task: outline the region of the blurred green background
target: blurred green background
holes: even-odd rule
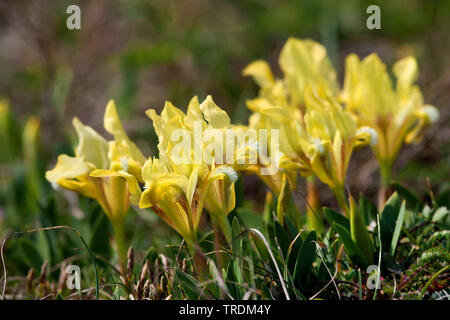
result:
[[[149,108],[161,109],[167,99],[184,110],[193,94],[202,99],[211,93],[217,104],[228,111],[235,123],[246,123],[249,115],[244,101],[257,93],[257,87],[251,80],[240,75],[243,68],[255,59],[267,59],[278,75],[277,57],[282,46],[289,37],[311,38],[324,44],[342,80],[344,56],[353,51],[362,57],[376,51],[390,67],[397,58],[412,54],[417,57],[420,67],[419,81],[426,102],[439,107],[441,116],[438,125],[430,129],[421,144],[403,148],[396,165],[394,176],[422,195],[426,194],[428,177],[431,189],[438,193],[447,186],[450,175],[449,151],[450,129],[448,125],[450,97],[450,1],[409,0],[375,1],[274,0],[186,1],[164,0],[79,1],[73,0],[17,0],[0,3],[0,98],[4,100],[0,113],[0,238],[11,232],[34,227],[66,224],[77,227],[88,239],[93,251],[107,256],[110,252],[108,245],[109,224],[93,202],[68,192],[56,193],[44,179],[44,172],[53,166],[59,153],[72,154],[72,145],[77,141],[70,121],[76,116],[103,134],[103,113],[108,99],[115,99],[126,130],[147,156],[155,154],[157,141],[151,122],[143,113]],[[81,247],[78,238],[67,232],[45,232],[15,241],[8,248],[8,262],[15,272],[24,274],[29,267],[38,268],[45,259],[54,263],[74,254],[72,247]],[[163,243],[174,234],[165,227],[156,227],[159,220],[147,211],[129,214],[130,241],[143,249]],[[348,179],[350,190],[356,194],[362,192],[374,198],[377,190],[377,165],[369,150],[356,153],[352,161]],[[247,177],[244,182],[247,205],[259,210],[265,190],[256,177]],[[75,3],[81,7],[81,30],[68,30],[66,26],[66,7]],[[366,25],[366,7],[377,3],[381,9],[381,30],[367,30]],[[304,206],[304,187],[300,183],[297,198],[299,206]],[[324,188],[321,197],[324,204],[332,202],[330,194]]]

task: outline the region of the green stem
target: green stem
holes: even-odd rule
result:
[[[362,284],[361,271],[358,267],[358,288],[359,300],[363,300],[362,297]]]
[[[392,169],[392,165],[390,161],[383,162],[385,163],[380,164],[380,173],[381,185],[383,188],[387,188],[390,184],[391,175]]]
[[[185,242],[192,257],[194,268],[198,274],[201,279],[207,279],[207,273],[208,269],[206,259],[199,245],[196,237],[194,238],[185,238]]]
[[[227,266],[228,262],[227,255],[221,252],[232,242],[232,234],[231,227],[225,212],[217,212],[219,214],[211,215],[211,219],[214,226],[214,229],[216,241],[215,245],[217,262],[220,268]]]
[[[215,225],[218,230],[222,233],[225,239],[223,239],[227,242],[227,246],[232,240],[232,236],[231,227],[226,214],[224,213],[219,213],[218,215],[217,215],[212,216],[211,214],[213,224]]]
[[[433,275],[431,279],[427,282],[421,291],[420,296],[422,298],[426,292],[428,288],[437,277],[441,274],[450,269],[450,265],[448,265],[446,266]]]
[[[127,252],[125,238],[124,224],[125,224],[123,220],[118,220],[120,221],[112,221],[114,232],[116,245],[117,247],[119,260],[120,270],[125,280],[126,280],[127,276],[126,277],[127,271],[126,273],[127,257]]]
[[[380,187],[378,195],[378,205],[379,209],[383,208],[386,201],[389,195],[389,189],[391,177],[392,168],[392,164],[390,161],[386,161],[382,163],[380,163]]]
[[[350,211],[349,208],[345,195],[345,190],[343,186],[338,186],[332,189],[332,190],[335,196],[339,206],[344,212],[347,217],[351,216],[350,215]]]
[[[320,203],[319,194],[317,189],[316,180],[315,176],[310,176],[306,178],[307,200],[306,208],[307,218],[307,222],[310,229],[315,231],[319,233],[323,230],[323,215],[320,208]]]

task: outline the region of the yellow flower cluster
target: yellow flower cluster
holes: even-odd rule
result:
[[[394,87],[383,63],[376,54],[371,54],[361,61],[356,55],[352,54],[346,58],[346,71],[343,90],[340,94],[340,98],[345,104],[347,109],[355,115],[359,126],[369,126],[375,129],[378,135],[378,143],[371,146],[381,167],[383,176],[383,184],[388,184],[392,165],[403,143],[419,142],[424,128],[437,121],[439,117],[439,111],[433,106],[424,104],[422,94],[418,86],[414,84],[418,73],[417,61],[412,57],[406,57],[396,62],[393,67],[393,73],[397,79]]]
[[[381,166],[389,170],[402,143],[417,140],[425,127],[437,120],[438,112],[434,107],[424,104],[419,88],[414,83],[417,76],[417,63],[411,56],[394,64],[394,73],[397,80],[394,88],[383,64],[374,53],[361,61],[354,55],[347,56],[344,88],[341,90],[334,70],[324,47],[313,41],[290,38],[282,49],[279,62],[283,75],[282,79],[276,79],[265,61],[252,62],[242,73],[253,77],[260,88],[258,96],[246,102],[252,112],[248,126],[232,125],[226,112],[216,105],[209,95],[201,104],[196,97],[192,98],[185,113],[167,101],[159,116],[153,108],[145,112],[152,121],[159,140],[159,156],[147,159],[127,135],[118,117],[114,102],[110,101],[105,110],[104,127],[114,138],[109,142],[90,127],[83,124],[76,118],[72,121],[79,139],[74,156],[60,155],[55,168],[46,173],[46,178],[53,184],[79,193],[97,200],[114,226],[119,254],[123,261],[125,254],[123,227],[125,217],[131,203],[142,208],[150,208],[183,237],[190,249],[196,249],[198,225],[204,208],[227,242],[232,240],[227,216],[235,207],[234,183],[237,179],[237,172],[243,171],[258,174],[278,196],[287,180],[295,187],[298,175],[315,176],[330,187],[345,212],[350,214],[344,191],[346,174],[353,151],[367,145],[371,146]],[[279,162],[279,170],[269,175],[262,174],[262,169],[268,165],[261,153],[258,137],[247,134],[253,129],[264,130],[269,140],[276,132],[279,144],[268,148],[266,158],[271,156]],[[228,147],[230,132],[234,134],[231,152]],[[201,140],[195,139],[198,132],[204,133]],[[215,139],[217,132],[227,139]],[[242,142],[234,144],[235,136]],[[251,155],[258,154],[257,161]]]
[[[150,207],[170,225],[182,235],[187,242],[194,243],[203,207],[209,213],[212,221],[223,233],[227,241],[231,241],[231,232],[226,215],[234,209],[235,203],[234,183],[237,179],[237,174],[234,168],[214,158],[217,140],[209,139],[198,141],[195,137],[195,130],[207,132],[211,129],[222,131],[231,128],[230,120],[226,112],[217,106],[209,95],[200,105],[197,97],[192,98],[185,113],[167,101],[160,116],[152,109],[148,110],[147,114],[152,120],[159,139],[159,159],[149,159],[144,166],[142,174],[145,182],[145,190],[142,195],[139,207]],[[206,152],[212,155],[213,161],[206,161],[200,157]],[[186,141],[188,145],[174,141],[173,137],[178,135]],[[238,149],[232,154],[237,158],[242,152]]]
[[[73,124],[77,133],[79,142],[75,149],[75,156],[60,155],[55,168],[46,172],[46,177],[53,185],[77,192],[85,196],[96,199],[110,220],[115,230],[119,255],[123,261],[126,256],[126,248],[124,244],[124,237],[123,224],[131,202],[138,205],[141,192],[139,184],[143,182],[141,171],[146,159],[141,152],[126,134],[119,119],[114,102],[110,101],[106,108],[104,119],[104,126],[107,132],[113,135],[114,140],[108,141],[99,134],[92,128],[82,123],[78,118],[74,118]]]
[[[341,90],[336,79],[336,73],[323,46],[311,40],[302,40],[290,38],[281,50],[279,62],[284,78],[275,79],[268,64],[260,60],[253,62],[243,71],[244,75],[251,76],[260,87],[258,98],[247,101],[248,108],[253,111],[249,122],[252,127],[276,128],[280,130],[280,151],[287,160],[280,162],[280,168],[288,173],[295,169],[305,176],[313,174],[332,189],[344,210],[349,211],[344,199],[345,181],[346,173],[353,150],[370,144],[384,172],[389,171],[399,149],[404,141],[408,143],[418,138],[425,127],[437,120],[439,111],[432,106],[423,104],[422,96],[418,87],[413,84],[417,74],[417,64],[414,58],[410,57],[398,61],[394,66],[394,73],[397,77],[396,88],[393,88],[385,66],[375,53],[360,61],[355,54],[347,56],[344,88]]]
[[[206,132],[210,129],[223,130],[238,130],[231,126],[229,116],[216,105],[209,95],[200,105],[196,96],[191,99],[186,114],[168,102],[159,116],[153,109],[147,111],[147,115],[152,119],[159,139],[159,158],[146,159],[126,134],[119,120],[114,102],[110,101],[107,105],[104,120],[104,128],[115,137],[109,142],[90,127],[82,124],[76,117],[73,121],[79,141],[75,149],[75,156],[60,155],[54,168],[46,173],[46,177],[53,185],[74,191],[97,200],[112,223],[115,231],[119,254],[123,260],[126,254],[124,245],[123,226],[125,217],[131,203],[143,208],[150,208],[183,237],[190,248],[195,249],[197,230],[204,207],[210,215],[212,222],[222,233],[226,241],[231,241],[231,231],[226,215],[235,208],[234,182],[238,179],[235,169],[246,167],[245,162],[238,159],[248,157],[246,145],[234,149],[232,165],[227,165],[220,161],[205,162],[197,159],[194,150],[209,151],[214,160],[217,140],[211,139],[198,143],[195,139],[191,149],[180,143],[174,143],[175,130],[182,129],[181,134],[189,136],[188,142],[194,137],[195,125]]]

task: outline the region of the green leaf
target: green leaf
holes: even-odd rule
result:
[[[242,250],[242,236],[239,236],[241,229],[240,224],[237,217],[234,217],[232,224],[232,239],[233,237],[232,246],[232,251],[236,256],[232,259],[231,263],[232,263],[235,276],[236,280],[239,284],[242,284],[244,276],[243,277],[242,258],[243,255]],[[242,287],[238,287],[237,290],[240,295],[244,294]]]
[[[430,219],[432,211],[432,209],[427,205],[426,204],[422,210],[422,213],[423,217],[427,218],[425,219]]]
[[[296,263],[293,276],[294,281],[298,280],[300,276],[305,276],[310,269],[313,263],[315,256],[316,245],[315,243],[317,239],[316,233],[315,231],[311,231],[303,242],[303,243],[299,252]]]
[[[439,207],[435,212],[432,219],[433,222],[438,222],[440,221],[449,214],[450,211],[445,207]]]
[[[237,217],[234,217],[232,223],[232,240],[233,238],[232,245],[232,250],[236,255],[241,256],[242,256],[241,250],[242,248],[242,236],[239,236],[241,232],[241,229],[239,221]]]
[[[22,239],[19,239],[20,248],[22,252],[21,257],[22,255],[23,261],[28,267],[28,269],[32,267],[39,271],[43,263],[44,262],[35,246],[34,245],[31,241],[25,238],[20,238]]]
[[[352,196],[350,194],[349,198],[350,206],[350,231],[351,237],[353,241],[359,248],[364,255],[367,264],[372,264],[373,256],[373,250],[371,240],[362,214],[356,204]]]
[[[89,244],[90,249],[94,252],[101,255],[106,256],[104,257],[109,257],[110,249],[110,245],[109,241],[110,235],[110,224],[109,220],[105,214],[100,214],[97,219],[93,227],[92,234]]]
[[[204,290],[211,294],[211,296],[216,297],[225,297],[224,292],[225,294],[225,292],[221,290],[221,286],[219,284],[223,278],[223,276],[217,268],[214,261],[212,259],[208,259],[208,270],[212,281],[209,281],[206,285],[206,289]]]
[[[324,207],[323,210],[325,217],[330,224],[331,225],[334,223],[338,224],[344,227],[345,229],[350,230],[350,224],[349,219],[344,216],[341,214],[329,208]]]
[[[232,263],[230,263],[227,268],[226,271],[224,278],[226,281],[226,285],[232,297],[238,297],[239,295],[239,288],[237,285],[237,280],[235,276],[234,268]]]
[[[188,298],[192,300],[198,300],[202,293],[200,287],[201,289],[201,283],[193,277],[190,275],[184,272],[179,269],[176,269],[175,274],[175,276],[179,283],[181,288],[185,293],[188,297]]]
[[[59,261],[64,259],[64,254],[63,252],[65,243],[61,240],[61,236],[54,232],[48,232],[38,232],[36,236],[37,236],[38,248],[44,260],[48,260],[50,265],[55,261]],[[40,227],[46,227],[51,226],[58,225],[56,204],[53,197],[48,200],[39,204],[39,213]]]
[[[52,260],[51,251],[49,242],[50,240],[47,236],[47,232],[37,232],[36,234],[37,240],[36,238],[35,244],[39,252],[42,259],[48,261],[51,266]]]
[[[295,268],[295,264],[299,253],[303,243],[303,240],[299,233],[290,244],[287,255],[286,262],[288,270],[293,274]]]
[[[250,232],[250,234],[254,242],[260,256],[263,261],[267,261],[271,258],[270,257],[269,253],[263,241],[257,236]]]
[[[281,225],[278,221],[274,222],[275,235],[276,237],[281,250],[284,257],[286,257],[290,242],[289,238],[285,231]]]
[[[286,227],[288,232],[291,237],[289,238],[294,238],[295,236],[298,232],[297,228],[294,225],[291,221],[290,219],[286,214],[284,218],[285,223],[285,227]]]
[[[395,191],[387,201],[382,211],[380,219],[380,229],[383,251],[388,252],[391,244],[393,233],[398,216],[400,208],[400,200],[397,193]]]
[[[362,264],[367,265],[367,263],[363,254],[356,244],[352,241],[351,235],[348,229],[347,229],[341,225],[336,223],[333,223],[333,227],[339,235],[340,239],[343,244],[346,251],[352,262],[356,264]]]
[[[286,174],[283,174],[282,179],[282,184],[281,189],[278,195],[277,202],[277,219],[280,224],[284,226],[284,219],[285,213],[287,216],[288,208],[288,202],[291,195],[289,185]]]
[[[404,221],[405,213],[405,208],[406,204],[405,199],[402,203],[398,216],[395,227],[391,243],[390,250],[390,254],[393,258],[399,238]]]
[[[358,207],[364,218],[365,224],[368,225],[373,221],[376,221],[377,209],[373,202],[368,199],[362,194],[360,194],[359,199]]]

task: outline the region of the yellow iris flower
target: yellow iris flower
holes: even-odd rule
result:
[[[123,261],[126,257],[123,228],[125,217],[131,203],[138,204],[141,192],[139,184],[143,182],[141,175],[141,169],[146,159],[136,146],[129,138],[125,132],[118,116],[114,102],[110,101],[106,108],[104,119],[104,128],[115,137],[113,141],[108,141],[90,127],[84,124],[76,117],[72,121],[78,136],[78,144],[75,148],[75,156],[60,155],[54,168],[46,172],[46,177],[48,181],[63,188],[74,191],[88,197],[96,199],[112,223],[116,236],[116,241],[120,257]]]
[[[230,180],[226,168],[232,169],[225,166],[219,167],[212,171],[206,171],[206,167],[200,165],[195,167],[192,171],[189,177],[173,171],[165,166],[159,159],[151,158],[146,161],[142,173],[145,184],[144,191],[142,194],[139,206],[142,208],[150,208],[166,222],[170,226],[182,236],[191,250],[195,250],[197,239],[197,231],[203,209],[205,205],[206,195],[210,193],[211,187],[215,182]],[[226,215],[222,216],[226,219]]]
[[[310,87],[305,90],[305,101],[307,110],[304,118],[305,128],[303,136],[299,140],[302,147],[308,158],[312,170],[319,179],[331,188],[343,210],[348,214],[348,207],[345,200],[345,179],[349,163],[353,150],[360,148],[367,145],[376,145],[378,142],[378,137],[376,131],[369,127],[362,127],[358,128],[353,117],[349,112],[345,111],[335,98],[327,94],[325,90],[317,89],[313,89]]]
[[[243,74],[247,76],[252,76],[255,81],[260,87],[259,98],[265,99],[272,105],[284,108],[284,115],[290,109],[289,117],[299,118],[304,107],[304,95],[305,89],[309,86],[321,86],[328,93],[334,95],[339,92],[339,86],[336,79],[336,72],[327,56],[325,47],[318,43],[308,39],[302,40],[294,38],[290,38],[282,48],[278,62],[283,73],[283,79],[275,79],[268,63],[262,60],[258,60],[250,64],[244,69]]]
[[[308,158],[300,143],[301,138],[305,135],[303,115],[305,111],[305,89],[310,86],[320,86],[328,93],[334,96],[338,91],[338,84],[336,78],[336,73],[326,53],[326,49],[320,44],[308,39],[304,40],[290,38],[282,48],[279,59],[279,64],[283,74],[283,79],[275,79],[269,65],[265,61],[259,60],[252,63],[244,69],[243,74],[252,77],[260,87],[258,98],[247,101],[247,106],[254,112],[249,119],[250,127],[261,129],[279,129],[280,152],[279,156],[280,162],[280,171],[277,175],[261,177],[277,195],[280,191],[283,172],[287,175],[292,187],[296,186],[297,173],[300,172],[304,177],[313,173]]]
[[[249,125],[256,128],[270,128],[279,129],[280,147],[280,167],[285,173],[289,173],[290,180],[295,182],[296,173],[300,172],[304,177],[314,174],[334,191],[341,205],[345,204],[343,192],[345,185],[345,177],[351,154],[354,148],[377,142],[376,132],[368,126],[358,128],[351,114],[343,110],[336,98],[339,92],[339,86],[336,79],[336,73],[326,54],[326,49],[321,45],[311,40],[302,40],[290,38],[281,51],[279,62],[283,75],[283,79],[275,79],[267,63],[263,61],[255,61],[244,70],[242,74],[252,76],[261,88],[258,97],[247,101],[247,106],[254,112],[250,118]],[[348,205],[342,207],[348,212]],[[276,185],[274,191],[279,193]],[[273,178],[279,180],[278,176]]]
[[[419,141],[425,128],[439,119],[439,111],[431,105],[424,104],[422,95],[418,86],[414,84],[418,73],[417,61],[412,57],[406,57],[396,62],[393,67],[393,72],[396,78],[395,88],[386,70],[386,66],[376,54],[372,54],[361,60],[353,53],[346,58],[346,73],[344,83],[344,88],[340,97],[345,104],[347,109],[356,115],[360,125],[369,126],[377,131],[379,138],[379,143],[373,146],[374,153],[380,164],[382,176],[382,182],[385,187],[389,182],[392,165],[403,143],[409,143]]]
[[[143,169],[143,176],[146,186],[140,202],[140,207],[152,207],[159,216],[184,237],[188,244],[194,243],[201,213],[204,207],[209,213],[214,224],[222,230],[227,241],[231,241],[231,233],[227,216],[235,207],[235,199],[234,182],[238,179],[235,171],[239,157],[245,157],[245,152],[238,148],[231,153],[232,160],[230,164],[226,164],[225,138],[225,130],[233,128],[227,113],[216,105],[209,95],[200,105],[197,97],[192,98],[185,113],[167,101],[160,115],[152,108],[145,113],[152,119],[159,141],[159,160],[149,159]],[[219,138],[215,140],[214,135],[208,136],[208,132],[217,132]],[[203,158],[210,155],[210,161]]]

